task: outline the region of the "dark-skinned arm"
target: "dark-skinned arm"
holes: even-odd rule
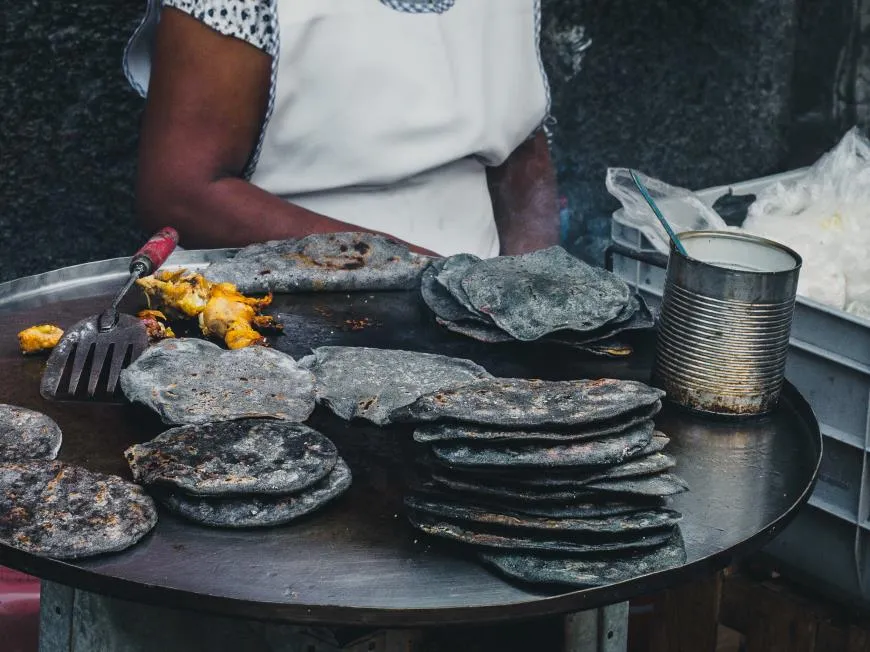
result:
[[[162,14],[156,36],[149,89],[140,136],[136,195],[138,218],[151,231],[169,223],[178,230],[184,247],[235,247],[257,242],[328,232],[355,231],[360,228],[289,203],[245,181],[241,174],[256,144],[268,100],[270,84],[271,57],[246,42],[220,34],[181,11],[167,7]]]
[[[501,255],[515,255],[559,244],[560,221],[555,171],[551,160],[547,140],[544,132],[539,132],[536,136],[520,145],[501,166],[487,168],[488,182],[501,244]]]

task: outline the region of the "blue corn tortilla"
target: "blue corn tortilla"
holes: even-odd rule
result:
[[[140,484],[173,487],[197,496],[286,495],[305,489],[326,477],[335,465],[338,457],[335,445],[320,433],[304,425],[269,419],[245,419],[211,424],[182,426],[168,430],[150,441],[132,446],[124,452],[135,480]]]
[[[242,293],[281,293],[355,291],[404,290],[418,288],[422,273],[433,259],[412,252],[404,245],[383,236],[362,232],[315,234],[302,238],[253,244],[240,250],[232,259],[211,264],[202,274],[208,281],[233,283]]]
[[[350,469],[344,460],[339,458],[332,470],[323,480],[299,492],[285,496],[263,496],[216,498],[191,496],[179,491],[157,491],[156,498],[171,511],[199,524],[213,527],[234,528],[252,528],[284,525],[320,509],[344,493],[351,486],[352,476]]]
[[[62,432],[57,423],[43,413],[12,405],[0,404],[0,462],[16,462],[28,460],[54,460],[62,444]]]

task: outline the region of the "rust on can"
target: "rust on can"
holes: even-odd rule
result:
[[[769,412],[776,406],[783,383],[801,258],[798,254],[774,242],[734,232],[690,232],[679,235],[689,255],[684,255],[672,247],[668,268],[658,330],[653,382],[666,391],[670,401],[699,412],[727,415],[757,415]]]

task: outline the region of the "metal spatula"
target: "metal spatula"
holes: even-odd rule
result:
[[[97,394],[111,396],[115,391],[121,370],[139,356],[148,344],[147,331],[142,321],[134,316],[118,313],[118,305],[137,279],[152,273],[164,263],[177,245],[179,235],[172,227],[166,227],[153,236],[131,259],[129,278],[115,297],[108,309],[99,315],[94,315],[80,321],[67,330],[49,357],[42,378],[40,392],[44,398],[75,398],[86,371],[88,372],[86,392],[89,398]]]

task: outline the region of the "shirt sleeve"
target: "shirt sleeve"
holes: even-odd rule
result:
[[[162,0],[162,7],[171,7],[186,13],[219,33],[242,40],[271,55],[275,54],[277,43],[277,0]]]

